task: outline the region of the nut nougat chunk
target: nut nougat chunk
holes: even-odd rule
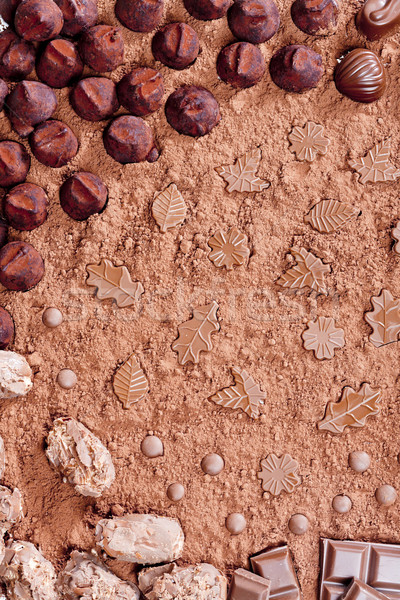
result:
[[[8,488],[4,486],[0,486],[0,530],[8,530],[15,524],[22,519],[23,515],[22,495],[16,487],[13,492]]]
[[[32,371],[28,363],[25,358],[17,353],[9,351],[0,351],[0,399],[10,399],[26,395],[33,388]]]
[[[168,571],[158,571],[159,567],[152,569],[148,569],[139,575],[139,586],[142,592],[145,593],[148,600],[226,600],[227,596],[227,578],[211,564],[203,563],[197,565],[193,565],[186,567],[179,567],[169,565]]]

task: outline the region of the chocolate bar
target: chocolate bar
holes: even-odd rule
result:
[[[229,592],[229,600],[269,600],[270,596],[269,592],[270,590],[271,584],[270,580],[241,568],[236,570],[233,574],[232,580]]]
[[[352,583],[341,600],[386,600],[389,598],[382,594],[375,589],[362,582],[358,579],[354,579]]]
[[[270,596],[270,600],[301,600],[302,596],[294,567],[290,553],[287,546],[277,547],[250,558],[251,564],[254,572],[260,576],[271,580]]]

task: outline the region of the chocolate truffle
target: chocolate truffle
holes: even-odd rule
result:
[[[349,465],[355,472],[362,473],[369,469],[371,462],[370,456],[366,452],[362,451],[354,451],[349,454],[349,460],[348,458]]]
[[[339,10],[339,6],[337,0],[295,0],[291,8],[291,12],[292,20],[299,29],[309,35],[326,35],[334,32],[337,24],[337,18]]]
[[[166,117],[170,125],[179,133],[193,137],[203,136],[209,133],[219,122],[221,117],[218,103],[213,94],[203,87],[191,86],[182,86],[170,95],[165,106]]]
[[[100,178],[91,173],[85,172],[81,172],[74,175],[65,181],[60,190],[60,198],[61,206],[66,213],[72,218],[78,221],[87,220],[91,215],[102,212],[107,202],[108,196],[108,190]]]
[[[22,81],[16,85],[7,98],[7,114],[13,128],[21,137],[26,137],[33,132],[35,126],[51,118],[57,107],[57,99],[53,90],[45,84],[34,81]]]
[[[136,32],[147,33],[152,31],[157,28],[161,21],[163,12],[164,0],[117,0],[115,8],[115,12],[117,17],[122,24],[129,29]]]
[[[97,4],[96,0],[54,0],[61,10],[64,18],[64,24],[61,33],[67,36],[77,36],[91,27],[96,24],[98,13]]]
[[[201,467],[204,473],[208,475],[215,476],[219,474],[224,468],[225,464],[223,458],[219,455],[215,453],[210,453],[203,457],[201,463]]]
[[[117,87],[117,91],[119,102],[130,112],[136,116],[146,116],[156,111],[162,106],[165,89],[162,75],[157,71],[153,69],[145,67],[141,67],[133,70],[122,78]]]
[[[89,77],[78,82],[74,88],[70,97],[72,106],[77,114],[83,119],[90,121],[98,121],[106,119],[112,116],[119,108],[119,102],[117,97],[116,86],[112,80],[104,77]]]
[[[48,211],[48,198],[44,190],[40,186],[30,183],[23,183],[11,189],[4,199],[3,204],[3,208],[4,214],[9,224],[14,228],[21,231],[30,231],[35,229],[44,223],[47,217]]]
[[[380,505],[385,506],[390,506],[396,502],[397,498],[397,493],[395,489],[390,485],[385,484],[376,489],[375,496],[377,501]]]
[[[230,45],[221,50],[217,59],[217,72],[220,78],[225,82],[230,84],[234,87],[243,89],[251,87],[258,83],[262,78],[265,72],[265,62],[262,54],[258,47],[248,42],[239,42]]]
[[[350,498],[348,496],[344,495],[338,495],[333,498],[332,503],[332,508],[337,512],[341,514],[344,514],[350,511],[352,507],[352,502]]]
[[[4,246],[7,242],[8,234],[8,225],[4,219],[0,217],[0,248]]]
[[[124,44],[121,32],[119,28],[106,25],[98,25],[92,27],[81,36],[79,44],[79,51],[85,64],[94,70],[100,72],[109,72],[114,70],[123,63],[124,57]]]
[[[83,72],[84,66],[79,54],[76,46],[73,42],[59,38],[51,41],[47,44],[36,65],[36,73],[41,81],[54,88],[61,88],[66,87],[71,84],[74,80],[80,78]]]
[[[302,45],[290,45],[282,48],[275,53],[272,58],[270,64],[270,71],[271,77],[276,85],[286,91],[298,93],[306,91],[316,87],[323,74],[322,57],[309,47]]]
[[[0,141],[0,187],[10,187],[18,184],[24,182],[28,173],[30,166],[30,156],[22,144],[8,140]]]
[[[7,243],[0,251],[0,283],[9,290],[18,291],[28,291],[40,282],[44,274],[44,264],[41,256],[30,244],[20,241]]]
[[[271,0],[235,0],[228,12],[228,23],[232,32],[238,39],[250,42],[256,44],[262,43],[272,38],[278,30],[280,23],[280,19],[279,12],[275,3]]]
[[[35,65],[35,48],[33,44],[23,40],[15,34],[10,28],[0,33],[0,77],[12,80],[17,80],[22,79],[29,75],[33,70]]]
[[[75,372],[69,369],[62,369],[57,376],[57,382],[60,387],[67,390],[72,389],[76,385],[78,380]]]
[[[0,349],[5,350],[10,344],[14,337],[14,323],[12,318],[10,314],[7,310],[0,306]]]
[[[304,515],[299,513],[293,515],[290,519],[288,525],[289,529],[293,534],[298,535],[304,535],[308,531],[309,527],[309,519]]]
[[[16,11],[14,21],[15,29],[18,35],[27,41],[36,42],[43,42],[55,38],[60,33],[64,23],[63,15],[60,9],[53,0],[22,0]]]
[[[198,36],[192,27],[184,23],[170,23],[165,26],[154,35],[152,42],[152,51],[155,59],[169,67],[178,70],[182,70],[191,65],[196,59],[199,53],[200,46]]]
[[[122,116],[113,120],[106,129],[104,133],[104,145],[107,152],[113,159],[122,164],[143,162],[144,161],[153,162],[158,159],[159,153],[156,147],[152,130],[145,121],[138,117],[130,116]]]
[[[384,94],[386,87],[386,76],[384,67],[378,56],[374,51],[361,48],[357,48],[345,55],[336,68],[335,73],[335,83],[339,92],[356,102],[369,103],[376,101]]]
[[[6,83],[1,79],[0,80],[0,111],[4,110],[3,109],[5,98],[7,97],[8,93],[8,87]]]
[[[170,500],[174,502],[179,502],[184,496],[185,491],[184,487],[181,483],[175,482],[170,485],[167,490],[167,495]]]
[[[8,24],[12,24],[13,22],[15,11],[17,7],[21,0],[0,0],[0,14],[3,20]]]
[[[356,19],[356,23],[359,30],[362,33],[371,41],[377,40],[397,30],[400,24],[400,2],[397,0],[367,0],[358,13]]]
[[[228,9],[231,4],[231,0],[184,0],[185,7],[189,14],[195,18],[201,20],[213,20],[222,18],[227,13]]]
[[[59,309],[52,307],[48,307],[43,313],[42,317],[42,321],[45,326],[49,328],[55,328],[61,325],[63,321],[63,317],[61,312]]]
[[[149,435],[142,440],[141,446],[141,450],[144,455],[149,458],[155,458],[164,455],[164,449],[162,441],[158,437],[153,435]]]
[[[54,120],[50,120],[38,126],[30,137],[30,143],[32,151],[38,161],[47,166],[55,168],[59,168],[67,164],[70,160],[76,156],[79,147],[77,138],[69,127],[60,121]]]
[[[226,519],[225,525],[228,531],[233,535],[238,535],[246,529],[247,523],[245,518],[242,514],[238,513],[231,513]]]

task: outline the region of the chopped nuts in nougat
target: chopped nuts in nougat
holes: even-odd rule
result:
[[[12,491],[8,487],[0,486],[0,530],[7,530],[22,519],[23,515],[23,505],[21,492],[16,488]]]
[[[8,351],[0,351],[0,400],[15,398],[26,395],[32,388],[33,385],[31,368],[25,358],[17,353]]]
[[[204,563],[196,565],[192,565],[185,567],[178,567],[175,565],[166,565],[145,571],[145,575],[139,578],[139,586],[142,592],[146,588],[146,598],[149,600],[170,600],[174,599],[179,600],[226,600],[227,596],[227,579],[220,571],[210,564]],[[154,576],[152,577],[152,571],[154,571]]]
[[[171,518],[147,514],[129,514],[122,517],[100,520],[96,528],[96,539],[99,546],[110,556],[120,560],[139,564],[148,565],[174,561],[181,556],[184,543],[184,534],[178,521]]]
[[[110,453],[97,437],[81,423],[72,418],[64,417],[55,420],[53,427],[48,436],[46,454],[51,464],[70,484],[74,485],[77,492],[85,496],[98,497],[110,487],[115,477],[115,471]]]

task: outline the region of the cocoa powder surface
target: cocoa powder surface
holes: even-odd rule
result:
[[[28,180],[44,187],[50,198],[49,218],[41,228],[29,233],[10,232],[11,239],[26,240],[41,252],[47,269],[41,284],[27,293],[1,292],[1,304],[12,313],[17,331],[12,349],[26,356],[35,373],[34,389],[26,398],[2,402],[0,432],[5,442],[7,461],[3,484],[21,489],[27,516],[13,531],[14,537],[38,544],[46,557],[61,569],[71,548],[90,550],[94,545],[94,524],[111,512],[152,512],[180,519],[187,538],[181,563],[209,562],[226,571],[248,565],[248,556],[264,548],[289,543],[305,600],[317,598],[319,537],[400,543],[398,503],[386,509],[379,506],[373,494],[385,482],[400,490],[399,441],[399,344],[376,348],[367,340],[370,330],[362,315],[371,308],[370,298],[385,288],[400,298],[400,259],[391,251],[391,230],[400,217],[397,183],[360,185],[347,161],[361,157],[380,140],[391,138],[393,163],[400,169],[399,82],[400,33],[370,44],[358,33],[353,22],[361,1],[342,2],[338,30],[333,36],[320,38],[304,35],[291,22],[289,1],[278,0],[282,24],[276,37],[259,47],[267,61],[278,48],[291,43],[305,43],[321,54],[326,71],[318,88],[303,95],[287,94],[273,84],[268,73],[255,88],[237,91],[217,79],[215,64],[219,49],[234,40],[225,19],[208,22],[196,21],[186,13],[181,0],[167,0],[163,24],[181,19],[193,26],[201,38],[201,54],[193,66],[179,73],[154,62],[151,52],[152,34],[138,34],[121,27],[126,45],[126,63],[109,76],[116,82],[133,67],[145,65],[159,69],[165,78],[166,97],[182,83],[201,85],[213,92],[221,105],[222,121],[208,136],[197,140],[179,135],[168,126],[163,110],[145,119],[154,130],[162,156],[156,164],[120,165],[107,156],[101,140],[105,123],[83,122],[69,106],[69,89],[55,90],[60,103],[54,117],[66,122],[78,136],[80,149],[76,159],[60,170],[47,169],[33,158]],[[97,500],[81,497],[52,470],[44,454],[44,441],[54,418],[64,415],[75,417],[96,433],[111,452],[117,476],[110,490]],[[332,78],[337,59],[354,46],[375,49],[387,66],[388,90],[382,99],[371,105],[356,104],[338,94]],[[361,429],[348,429],[338,438],[316,430],[328,401],[338,400],[345,384],[357,389],[365,381],[382,390],[381,412]],[[193,307],[217,300],[222,331],[213,335],[213,349],[195,365],[180,366],[170,344],[176,339],[178,325],[191,317]],[[87,264],[99,263],[102,257],[124,266],[146,288],[140,306],[120,310],[109,301],[99,302],[85,284]],[[82,169],[99,175],[110,189],[107,210],[82,223],[71,220],[60,208],[58,190],[65,178]],[[293,261],[286,255],[292,246],[306,248],[332,266],[327,297],[305,290],[291,294],[274,284]],[[261,418],[254,421],[241,412],[222,409],[209,401],[208,396],[233,383],[230,367],[246,368],[267,395]],[[271,187],[258,194],[227,193],[214,168],[229,163],[259,145],[263,153],[258,176],[271,181]],[[299,462],[303,483],[292,495],[264,496],[257,476],[260,460],[270,454],[290,453]],[[346,346],[332,360],[320,362],[302,348],[301,335],[308,320],[331,315],[345,331]],[[250,238],[250,263],[231,272],[218,269],[209,261],[207,240],[220,228],[226,230],[235,225]],[[114,370],[135,350],[150,382],[149,396],[126,412],[112,391]],[[312,206],[324,197],[342,200],[360,208],[362,215],[336,233],[323,236],[302,221]],[[288,135],[294,125],[302,126],[309,120],[324,125],[331,144],[326,155],[311,163],[299,162],[289,150]],[[162,235],[150,214],[154,195],[175,182],[189,207],[185,224]],[[140,452],[140,442],[149,432],[163,439],[165,456],[150,460]],[[212,451],[223,455],[226,469],[215,478],[202,473],[200,459]],[[366,450],[372,458],[371,468],[361,476],[347,467],[348,453],[354,450]],[[249,523],[244,533],[232,537],[225,527],[225,518],[232,512],[242,512]],[[309,532],[301,537],[291,534],[286,526],[292,513],[304,513],[310,520]],[[42,324],[41,315],[47,306],[59,307],[65,322],[53,331]],[[72,368],[78,375],[78,385],[71,391],[60,389],[55,378],[61,368]],[[349,494],[354,508],[341,516],[330,507],[334,495]],[[177,480],[187,489],[182,501],[173,505],[166,496],[167,486]],[[111,0],[99,0],[100,22],[117,25]],[[111,559],[106,562],[115,573],[134,581],[134,567]],[[1,112],[1,139],[19,139]]]

